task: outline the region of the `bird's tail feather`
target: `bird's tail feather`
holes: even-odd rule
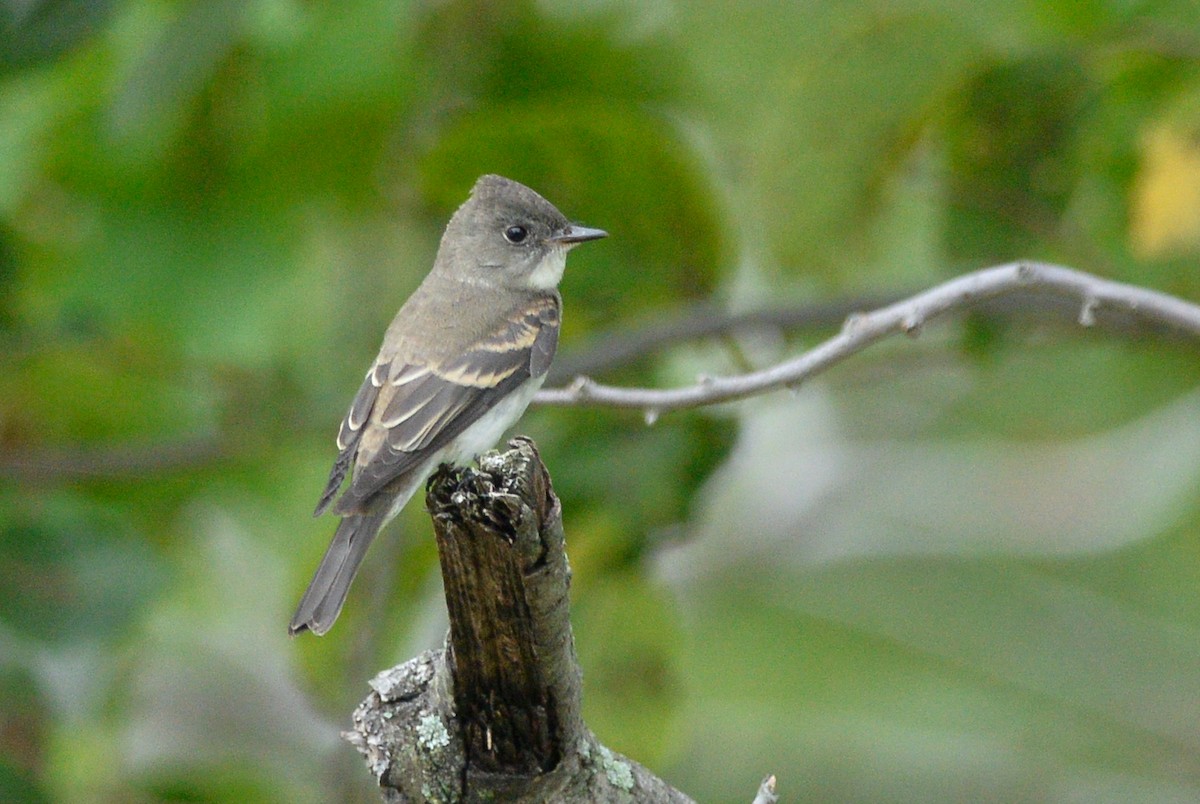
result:
[[[381,511],[347,516],[342,519],[314,576],[305,592],[289,625],[289,634],[294,635],[307,629],[318,635],[326,633],[338,616],[346,599],[351,583],[374,537],[387,520],[387,508]]]

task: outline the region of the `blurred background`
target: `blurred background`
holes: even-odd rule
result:
[[[331,635],[288,640],[284,627],[335,525],[310,515],[333,457],[336,428],[396,309],[430,267],[443,224],[481,172],[498,172],[534,186],[573,219],[612,233],[571,256],[558,377],[584,370],[607,382],[662,387],[774,363],[837,331],[842,316],[979,267],[1030,256],[1200,300],[1200,7],[1192,0],[749,2],[423,2],[264,0],[8,0],[0,5],[0,801],[377,801],[372,779],[340,734],[373,673],[441,643],[446,627],[430,527],[418,503],[376,545]],[[1194,341],[1123,324],[1083,330],[1075,312],[1027,315],[1014,303],[927,327],[919,339],[885,342],[796,390],[647,423],[639,412],[533,408],[518,428],[538,441],[564,504],[587,719],[599,737],[702,801],[747,801],[769,771],[786,801],[1200,801],[1200,351]],[[787,311],[796,324],[673,342],[614,359],[616,337],[761,310]]]

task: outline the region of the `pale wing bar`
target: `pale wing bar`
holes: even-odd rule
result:
[[[377,362],[367,373],[339,429],[336,442],[339,452],[331,469],[327,483],[314,512],[314,516],[320,516],[329,506],[339,489],[354,460],[363,425],[369,418],[378,397],[379,391],[386,379],[390,370],[391,360]]]
[[[392,369],[392,382],[401,381],[384,409],[374,415],[379,424],[388,430],[385,446],[367,464],[357,467],[350,486],[338,501],[335,511],[343,515],[362,511],[371,497],[442,448],[527,379],[544,373],[557,346],[559,303],[557,296],[546,296],[514,311],[500,328],[455,359],[438,366],[403,366]],[[371,394],[371,405],[375,407],[379,391],[371,374],[359,392]],[[358,430],[343,452],[357,452]],[[337,479],[339,485],[347,470],[343,467]],[[325,492],[332,498],[337,487]],[[388,382],[386,372],[379,382]],[[354,461],[351,453],[346,468]]]

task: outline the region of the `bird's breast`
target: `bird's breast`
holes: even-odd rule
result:
[[[506,396],[491,409],[463,431],[445,450],[440,458],[440,462],[459,464],[471,461],[480,453],[492,448],[507,429],[519,419],[544,381],[545,375],[529,380]]]

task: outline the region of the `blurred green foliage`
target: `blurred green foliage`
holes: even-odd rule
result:
[[[735,309],[904,292],[970,268],[1029,255],[1200,299],[1200,9],[1192,2],[848,2],[746,3],[386,2],[382,0],[21,0],[0,8],[0,801],[374,801],[368,774],[337,734],[372,673],[440,642],[444,629],[434,550],[419,504],[378,544],[338,626],[327,638],[287,641],[283,626],[333,527],[307,518],[332,458],[335,427],[393,312],[430,266],[442,225],[481,172],[500,172],[537,188],[574,219],[610,230],[612,238],[574,254],[566,278],[563,350],[603,347],[605,334],[703,299]],[[789,801],[1171,801],[1200,799],[1200,468],[1200,360],[1194,344],[972,316],[914,342],[882,346],[799,391],[646,424],[639,415],[587,409],[531,410],[519,428],[537,439],[565,506],[588,721],[607,744],[645,762],[701,801],[744,800],[768,771]],[[664,385],[780,359],[820,333],[761,333],[665,348],[605,374],[614,383]]]

